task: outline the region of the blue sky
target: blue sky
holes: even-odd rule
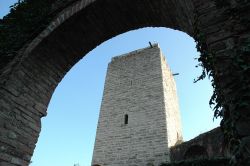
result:
[[[47,117],[42,119],[42,129],[32,160],[31,166],[72,166],[78,162],[81,166],[90,166],[99,112],[101,102],[107,66],[113,56],[122,54],[148,46],[148,42],[158,42],[172,71],[180,74],[176,79],[182,121],[184,140],[188,140],[219,125],[219,120],[213,121],[213,110],[209,107],[208,102],[212,93],[212,87],[207,79],[194,84],[193,80],[201,74],[201,68],[195,68],[198,62],[194,59],[200,54],[196,51],[194,39],[182,32],[165,28],[144,28],[137,30],[128,32],[115,37],[103,43],[90,52],[71,69],[57,87],[53,95],[49,105]],[[10,5],[17,0],[0,0],[0,18],[7,14]]]

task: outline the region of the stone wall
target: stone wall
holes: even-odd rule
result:
[[[206,158],[227,157],[228,153],[227,149],[223,143],[223,133],[222,133],[220,128],[216,128],[208,132],[202,134],[190,140],[177,145],[170,148],[171,160],[172,161],[180,161],[188,159]]]
[[[41,128],[41,117],[45,116],[48,104],[55,88],[70,68],[90,51],[103,42],[115,36],[131,30],[146,27],[165,27],[179,30],[186,33],[195,38],[202,37],[204,43],[207,45],[206,52],[211,54],[215,59],[210,65],[214,70],[214,83],[220,90],[219,98],[224,99],[223,103],[226,105],[228,110],[224,117],[229,118],[233,116],[234,123],[229,125],[236,127],[228,127],[232,133],[236,133],[238,140],[240,138],[242,155],[246,158],[250,156],[248,149],[250,145],[249,87],[239,92],[236,88],[232,90],[230,86],[235,85],[242,87],[242,80],[249,86],[249,55],[249,47],[243,42],[249,40],[249,36],[250,2],[245,0],[240,1],[232,0],[219,2],[227,2],[227,6],[221,7],[217,7],[214,0],[156,0],[158,1],[140,0],[78,0],[63,7],[55,13],[55,17],[41,33],[26,43],[23,48],[17,51],[17,56],[4,65],[0,73],[0,165],[28,165],[36,144]],[[240,50],[247,53],[243,56],[245,61],[240,60],[245,71],[245,75],[242,79],[242,69],[234,66]],[[244,96],[245,103],[237,104],[231,100],[240,99]],[[231,13],[227,13],[230,8]],[[240,109],[238,106],[245,107]]]
[[[177,94],[176,84],[174,78],[165,58],[162,52],[160,52],[161,54],[161,62],[162,74],[163,84],[164,104],[166,112],[167,126],[168,147],[174,146],[175,145],[182,141],[183,137],[182,138],[182,133],[181,118],[180,116],[178,99]]]
[[[179,111],[175,85],[172,74],[167,66],[159,47],[156,45],[152,48],[147,48],[133,52],[128,54],[113,58],[108,68],[98,125],[95,144],[92,164],[99,164],[103,166],[113,166],[144,165],[151,164],[158,165],[163,162],[169,161],[169,146],[173,145],[182,137]]]
[[[170,0],[148,1],[135,0],[131,1],[103,0],[79,0],[73,1],[69,0],[68,6],[64,4],[55,4],[54,17],[47,27],[38,35],[25,44],[22,49],[17,50],[17,56],[12,59],[1,68],[0,75],[0,165],[10,165],[12,166],[21,165],[25,166],[29,164],[32,155],[40,133],[41,127],[41,118],[47,115],[47,107],[51,97],[56,87],[61,80],[70,69],[76,63],[90,51],[103,42],[115,36],[131,30],[151,26],[162,26],[181,30],[191,34],[192,30],[191,21],[191,14],[192,4],[189,0],[182,0],[176,1]],[[10,140],[9,135],[15,135]],[[179,11],[179,7],[183,9]]]
[[[188,160],[175,162],[169,163],[165,163],[159,166],[228,166],[229,164],[229,159],[227,158],[214,158],[212,159],[204,159]]]

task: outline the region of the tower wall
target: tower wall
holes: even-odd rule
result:
[[[174,93],[174,100],[171,97],[175,91],[175,85],[173,80],[169,81],[168,79],[173,79],[171,74],[163,59],[160,49],[157,44],[152,48],[147,48],[139,50],[120,56],[113,58],[108,67],[98,124],[92,162],[92,166],[96,164],[103,166],[134,166],[158,165],[163,162],[169,161],[169,146],[177,141],[177,133],[181,135],[180,124],[176,124],[179,120],[179,116],[177,99]],[[174,113],[170,113],[170,109],[174,109]],[[168,118],[171,121],[168,123]]]
[[[174,77],[170,69],[162,52],[160,52],[161,56],[161,61],[162,73],[163,83],[164,103],[165,110],[166,112],[167,132],[168,146],[170,147],[178,144],[182,142],[183,140],[182,132],[181,119],[179,109],[179,108],[176,85],[175,81],[173,77]]]

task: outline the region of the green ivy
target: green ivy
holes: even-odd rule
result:
[[[26,0],[20,1],[10,7],[10,13],[0,20],[0,69],[15,57],[17,53],[17,51],[21,49],[27,42],[31,40],[36,36],[47,26],[51,19],[49,16],[51,9],[52,3],[56,0]]]
[[[227,51],[227,55],[218,55],[209,48],[206,43],[205,37],[200,30],[199,19],[199,15],[197,11],[194,12],[195,16],[194,26],[195,34],[194,38],[196,39],[197,47],[201,54],[199,58],[198,57],[199,64],[203,69],[201,76],[197,78],[196,82],[203,79],[208,75],[211,79],[214,92],[209,103],[214,109],[214,118],[222,117],[221,126],[223,130],[226,142],[229,146],[230,150],[233,155],[231,162],[232,165],[240,165],[244,160],[242,149],[240,147],[241,143],[240,136],[237,132],[236,127],[236,122],[241,118],[246,118],[240,116],[247,116],[246,111],[242,113],[242,110],[250,110],[249,100],[250,102],[250,83],[249,79],[250,71],[249,59],[250,53],[250,40],[249,36],[243,37],[237,35],[249,30],[250,18],[246,16],[250,8],[250,4],[248,0],[240,0],[232,4],[228,1],[220,0],[214,0],[217,8],[224,11],[224,16],[229,19],[226,21],[230,23],[227,29],[231,34],[234,34],[234,47]],[[228,66],[223,66],[223,75],[226,77],[230,77],[230,80],[226,80],[225,85],[219,84],[216,76],[222,72],[214,68],[221,57],[224,57],[232,65]],[[224,95],[232,96],[229,98]]]

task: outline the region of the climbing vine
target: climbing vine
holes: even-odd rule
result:
[[[250,118],[250,112],[249,114],[250,107],[249,103],[250,99],[250,83],[249,79],[250,71],[250,39],[249,35],[244,35],[249,31],[250,23],[249,18],[246,13],[250,8],[250,2],[247,0],[236,1],[232,2],[223,0],[214,0],[215,4],[218,9],[223,11],[227,25],[226,29],[232,36],[232,43],[230,47],[222,53],[213,52],[206,43],[205,36],[200,29],[199,13],[194,10],[194,37],[196,40],[198,50],[201,54],[199,58],[198,57],[199,64],[203,69],[201,76],[197,78],[196,82],[203,79],[208,75],[211,79],[214,91],[209,103],[214,109],[214,118],[222,117],[221,126],[224,133],[226,145],[229,145],[230,150],[233,155],[230,163],[233,165],[237,165],[246,164],[246,158],[244,158],[244,147],[242,147],[243,143],[241,139],[244,135],[236,130],[239,120]],[[224,62],[224,64],[218,64],[218,62]]]
[[[49,22],[48,16],[51,9],[51,4],[54,0],[20,0],[10,7],[10,13],[0,20],[0,69],[16,56],[18,50],[20,50],[23,45],[30,40],[31,40],[40,33]]]
[[[0,70],[17,55],[17,53],[25,44],[30,42],[33,39],[41,32],[45,29],[57,13],[57,10],[59,10],[68,4],[74,2],[74,0],[20,0],[10,7],[10,13],[6,15],[3,19],[0,19]]]

